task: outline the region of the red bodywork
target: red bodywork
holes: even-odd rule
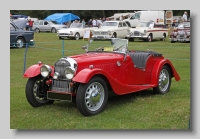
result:
[[[158,83],[159,74],[163,65],[168,65],[171,70],[172,74],[176,81],[180,80],[180,78],[174,67],[170,61],[162,56],[158,56],[150,55],[147,60],[145,68],[139,68],[135,67],[130,55],[126,55],[117,53],[99,52],[89,52],[89,53],[72,56],[69,57],[72,58],[76,61],[78,66],[75,77],[73,78],[73,82],[83,83],[87,83],[93,76],[98,75],[103,76],[105,80],[109,83],[115,93],[119,95],[130,93],[151,88],[156,87]],[[41,64],[30,66],[24,74],[24,78],[30,78],[36,76],[40,74],[40,70]],[[51,76],[53,76],[54,70],[52,65],[52,71]]]

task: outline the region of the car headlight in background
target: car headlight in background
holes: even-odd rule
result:
[[[108,30],[108,34],[111,35],[112,35],[110,30]]]
[[[42,65],[40,69],[41,75],[44,77],[48,77],[52,70],[50,66],[46,65]]]
[[[70,31],[70,34],[73,35],[73,33],[74,32]]]
[[[146,29],[145,31],[144,29],[144,33],[147,33]]]
[[[75,69],[71,67],[67,67],[64,72],[67,79],[72,79],[74,77]]]

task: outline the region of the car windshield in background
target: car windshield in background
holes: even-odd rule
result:
[[[104,26],[117,26],[117,22],[105,22],[101,25]]]
[[[51,23],[55,24],[59,24],[55,21],[51,21]]]
[[[190,27],[190,23],[188,22],[184,22],[186,23],[180,23],[178,26],[178,28],[181,28]]]
[[[70,26],[70,28],[83,28],[83,24],[81,23],[72,23]]]
[[[102,43],[98,41],[92,41],[92,39],[90,45],[89,43],[88,51],[104,51],[115,52],[124,53],[126,52],[128,48],[127,49],[128,45],[128,40],[126,39],[122,39],[114,38],[109,41],[105,41],[102,45]]]

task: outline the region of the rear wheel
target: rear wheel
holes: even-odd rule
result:
[[[171,82],[172,74],[171,76],[171,71],[168,66],[164,65],[166,66],[163,66],[159,74],[158,82],[158,86],[154,88],[153,89],[154,93],[157,94],[165,94],[170,90]]]
[[[165,41],[166,37],[166,34],[164,32],[162,39],[159,40],[164,41]]]
[[[32,77],[34,78],[29,78],[26,85],[26,89],[25,91],[27,100],[31,106],[36,107],[42,106],[44,105],[51,104],[55,101],[53,100],[47,100],[47,93],[48,87],[43,80],[43,77],[39,75],[40,76]]]
[[[25,41],[24,38],[20,37],[18,37],[15,42],[15,44],[17,48],[21,48],[25,45]]]
[[[40,31],[39,28],[36,28],[35,31],[37,33],[41,32]]]
[[[76,103],[79,110],[84,116],[90,116],[98,114],[104,110],[106,106],[108,98],[108,89],[104,79],[103,79],[100,77],[93,77],[88,83],[84,84],[80,84],[77,91],[76,99]]]

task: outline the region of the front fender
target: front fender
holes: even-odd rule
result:
[[[178,81],[180,80],[180,77],[173,65],[168,59],[163,59],[157,62],[156,63],[153,68],[152,73],[151,83],[154,85],[157,85],[158,83],[159,74],[161,70],[164,65],[168,65],[171,70],[172,74],[172,78],[173,76],[177,82]]]
[[[37,76],[40,74],[40,67],[44,64],[37,64],[30,66],[25,72],[23,75],[24,78],[29,78]],[[52,70],[51,75],[52,76],[54,72],[54,70],[53,66],[50,66]]]
[[[91,69],[87,68],[89,69],[84,69],[79,72],[72,80],[75,82],[86,83],[95,75],[99,74],[103,75],[107,77],[109,77],[109,75],[104,71],[100,69]]]

